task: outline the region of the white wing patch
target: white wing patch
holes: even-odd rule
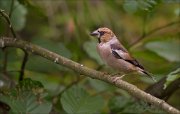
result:
[[[126,59],[127,54],[123,51],[122,50],[118,50],[112,49],[112,51],[115,51],[118,55],[119,56],[123,59]]]

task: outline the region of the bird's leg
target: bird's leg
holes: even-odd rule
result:
[[[106,72],[104,72],[104,75],[111,75],[113,79],[113,83],[114,83],[118,80],[123,78],[126,74],[119,73],[111,74],[110,74]]]
[[[114,83],[118,80],[123,78],[126,74],[123,74],[123,75],[116,77],[115,75],[113,78],[113,83]]]
[[[123,78],[126,74],[119,72],[118,73],[112,74],[110,75],[112,76],[116,76],[120,78]]]

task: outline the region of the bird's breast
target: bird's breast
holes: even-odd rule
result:
[[[107,59],[111,56],[111,50],[109,45],[103,44],[101,43],[97,45],[97,50],[101,58],[107,63]]]

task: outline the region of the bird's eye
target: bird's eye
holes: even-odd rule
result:
[[[105,32],[103,31],[99,31],[100,35],[101,36],[105,34]]]

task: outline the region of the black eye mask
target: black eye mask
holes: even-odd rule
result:
[[[101,43],[101,38],[100,40],[101,36],[102,36],[106,33],[103,31],[98,31],[100,34],[100,38],[98,38],[98,42]]]
[[[103,31],[99,31],[100,35],[101,36],[105,34],[105,32]]]

